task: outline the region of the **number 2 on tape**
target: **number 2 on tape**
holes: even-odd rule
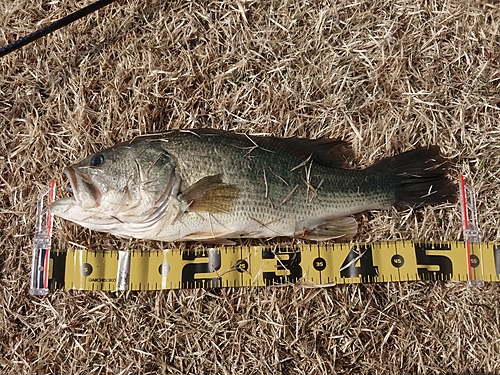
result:
[[[221,277],[213,277],[195,278],[195,274],[209,274],[215,272],[221,268],[221,256],[220,251],[197,252],[187,251],[182,253],[182,261],[193,261],[197,259],[206,259],[206,263],[191,263],[183,266],[182,271],[182,285],[186,288],[198,288],[203,287],[216,288],[221,286]]]

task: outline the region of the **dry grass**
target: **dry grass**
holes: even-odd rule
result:
[[[261,289],[193,290],[155,293],[96,293],[59,291],[44,298],[29,297],[28,290],[35,201],[40,187],[53,177],[64,187],[62,167],[91,152],[138,135],[172,128],[211,127],[290,136],[339,137],[351,140],[362,166],[415,145],[440,144],[443,153],[456,161],[454,173],[462,172],[473,181],[480,198],[480,221],[487,241],[500,241],[500,62],[500,6],[494,1],[425,0],[291,1],[191,1],[127,0],[115,4],[0,60],[0,285],[0,371],[4,374],[64,373],[81,374],[171,373],[188,374],[383,374],[500,373],[500,301],[498,285],[490,284],[481,289],[469,289],[463,284],[425,283],[343,286],[315,290],[296,286]],[[359,240],[456,239],[462,234],[457,206],[446,205],[413,213],[377,212],[359,215],[363,225]],[[87,1],[0,1],[0,43],[8,42],[85,5]],[[159,244],[130,243],[57,221],[55,241],[61,247],[71,241],[92,247],[163,246]]]

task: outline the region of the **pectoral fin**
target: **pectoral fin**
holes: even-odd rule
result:
[[[235,185],[224,183],[223,184],[221,175],[206,176],[186,189],[178,198],[188,204],[187,210],[194,212],[225,213],[229,213],[233,209],[237,199],[239,196],[239,188]]]
[[[336,239],[340,238],[347,239],[352,238],[357,233],[357,229],[358,225],[356,220],[352,217],[339,217],[341,218],[330,219],[325,221],[316,227],[312,228],[313,229],[304,228],[302,235],[302,237],[312,240],[317,241],[332,239]]]

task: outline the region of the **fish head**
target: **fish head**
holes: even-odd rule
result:
[[[160,147],[156,144],[143,141],[130,141],[91,155],[79,162],[63,169],[70,182],[73,197],[56,200],[49,208],[53,214],[87,227],[99,231],[114,232],[119,227],[129,223],[139,223],[147,221],[151,216],[159,217],[158,211],[167,209],[170,198],[177,195],[180,185],[180,178],[176,172],[176,165],[174,159]]]
[[[86,209],[97,208],[106,209],[111,212],[121,210],[127,206],[133,205],[138,196],[138,179],[140,178],[138,168],[134,168],[135,159],[133,153],[128,149],[121,147],[122,148],[111,149],[93,154],[77,163],[65,168],[64,171],[69,180],[75,201],[81,208]]]

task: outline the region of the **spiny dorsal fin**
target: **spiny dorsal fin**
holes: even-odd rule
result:
[[[188,204],[187,211],[198,212],[223,213],[231,212],[239,195],[239,188],[235,185],[224,183],[223,184],[221,175],[216,175],[212,176],[208,176],[201,179],[186,189],[179,197],[182,200]]]

